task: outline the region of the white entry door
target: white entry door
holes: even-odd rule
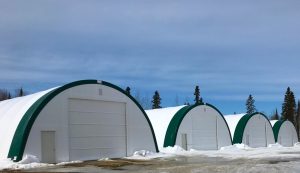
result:
[[[181,141],[182,139],[181,145],[183,149],[188,150],[187,143],[187,133],[182,133],[181,136]]]
[[[55,146],[55,131],[41,131],[41,146],[42,154],[41,152],[42,158],[42,162],[45,163],[56,163]]]

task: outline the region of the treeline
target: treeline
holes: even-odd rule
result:
[[[285,94],[283,103],[282,104],[282,111],[280,115],[279,114],[276,108],[274,113],[271,115],[269,119],[272,120],[287,120],[291,121],[294,125],[296,129],[299,138],[300,130],[300,101],[299,99],[296,105],[296,101],[295,96],[293,92],[294,91],[291,91],[290,87],[288,87]],[[255,100],[253,98],[250,94],[246,102],[246,112],[249,113],[253,113],[257,111],[254,104]]]
[[[296,105],[295,96],[293,92],[294,91],[291,91],[290,87],[288,87],[285,94],[283,103],[282,104],[282,111],[280,115],[278,114],[277,107],[272,115],[267,115],[270,120],[287,120],[291,121],[294,125],[296,129],[299,138],[300,136],[300,101],[299,99]],[[144,109],[153,109],[162,108],[161,103],[162,100],[159,94],[159,90],[156,90],[153,95],[152,98],[151,102],[149,101],[149,97],[144,97],[141,99],[139,92],[134,96],[137,101],[141,104]],[[247,114],[251,114],[257,112],[258,112],[255,105],[255,101],[252,95],[250,94],[246,100],[245,107],[246,105],[246,112]],[[200,91],[199,86],[196,86],[194,92],[194,103],[192,104],[199,104],[203,103],[203,99],[200,95]],[[128,87],[127,86],[126,91],[129,95],[130,93],[130,88]],[[189,105],[191,104],[187,101],[182,104]],[[178,99],[176,95],[176,102],[178,102]]]
[[[295,126],[298,132],[299,130],[300,132],[300,101],[299,99],[296,106],[295,96],[293,92],[291,91],[290,87],[288,87],[285,94],[284,98],[284,102],[282,104],[282,111],[280,115],[278,112],[276,107],[275,112],[271,114],[273,115],[268,115],[269,119],[272,120],[288,120],[292,122]],[[161,98],[158,90],[156,90],[153,95],[151,101],[149,96],[146,96],[142,97],[140,93],[136,92],[133,96],[141,105],[144,109],[153,109],[162,108],[161,104],[162,102],[162,98]],[[246,108],[245,110],[247,114],[251,114],[258,111],[257,110],[255,104],[255,102],[254,97],[250,94],[246,100],[245,104]],[[200,91],[199,86],[195,86],[194,95],[194,102],[191,104],[199,104],[203,103],[203,99],[200,95]],[[128,93],[127,94],[131,95],[131,91],[130,87],[128,87],[124,90]],[[191,105],[190,101],[186,101],[182,104],[187,105]],[[178,103],[178,98],[177,95],[175,99],[176,105],[180,105]]]
[[[27,95],[26,92],[25,93],[22,87],[18,89],[15,89],[15,92],[13,94],[9,91],[6,89],[0,89],[0,101],[1,101],[13,98]]]
[[[162,98],[161,98],[158,90],[155,90],[151,100],[150,101],[150,97],[146,96],[141,96],[141,94],[137,91],[133,96],[139,103],[144,109],[153,109],[162,108],[161,104],[162,100]],[[195,85],[194,96],[194,103],[192,104],[199,104],[203,103],[203,99],[200,95],[200,90],[198,84],[196,87]],[[131,95],[131,91],[130,87],[126,87],[125,92],[130,95]],[[191,103],[187,100],[182,104],[187,105],[191,105]],[[176,96],[175,101],[176,103],[174,104],[179,105],[178,97]]]
[[[294,91],[291,91],[290,87],[288,87],[285,94],[283,103],[282,104],[282,111],[280,115],[279,114],[277,108],[276,108],[274,112],[270,117],[269,119],[272,120],[288,120],[292,122],[295,126],[296,127],[297,127],[299,123],[300,126],[300,101],[299,99],[297,104],[296,106],[295,96],[293,92]],[[250,94],[246,101],[246,113],[249,114],[256,112],[257,112],[257,110],[254,103],[255,101],[252,95]]]

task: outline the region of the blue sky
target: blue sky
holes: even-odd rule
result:
[[[62,1],[58,0],[32,1],[21,1],[1,0],[0,6],[0,87],[12,90],[21,86],[31,93],[42,90],[76,80],[87,79],[94,79],[105,80],[122,87],[130,86],[133,93],[138,92],[143,96],[151,98],[156,89],[161,93],[163,106],[171,106],[175,104],[175,98],[178,97],[180,103],[193,100],[194,86],[199,84],[204,101],[215,105],[225,114],[245,111],[245,101],[249,94],[253,94],[257,109],[269,114],[277,108],[280,110],[286,88],[290,86],[298,99],[300,92],[300,1],[296,0],[262,0],[240,1],[236,0],[222,1],[201,0],[189,1],[98,1],[94,0],[86,1]]]

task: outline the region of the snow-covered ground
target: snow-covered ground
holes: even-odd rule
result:
[[[243,144],[237,144],[230,146],[224,147],[219,150],[215,151],[202,151],[194,150],[186,151],[178,146],[164,148],[160,153],[155,153],[143,150],[141,151],[137,151],[134,155],[130,157],[126,157],[126,159],[139,160],[150,160],[160,158],[169,158],[181,156],[190,157],[204,157],[211,158],[218,157],[235,160],[238,159],[291,159],[300,159],[300,143],[296,143],[294,147],[283,147],[278,144],[273,144],[268,147],[256,148],[251,148]],[[21,161],[16,163],[8,159],[4,160],[0,160],[0,170],[7,169],[17,170],[20,169],[29,169],[47,167],[51,168],[52,167],[60,166],[65,164],[74,163],[74,162],[54,164],[39,163],[39,159],[34,156],[27,156]],[[81,161],[77,161],[76,163]]]
[[[127,157],[130,159],[151,159],[161,157],[184,156],[196,156],[198,155],[210,157],[220,157],[228,159],[232,159],[247,158],[251,159],[270,158],[300,158],[300,143],[296,143],[294,147],[283,147],[279,144],[272,144],[267,147],[255,148],[248,147],[247,145],[241,144],[235,144],[231,146],[223,147],[219,150],[215,151],[216,150],[208,150],[204,151],[196,150],[190,149],[192,150],[187,151],[178,146],[164,148],[160,153],[149,153],[145,155],[136,154],[131,157]]]

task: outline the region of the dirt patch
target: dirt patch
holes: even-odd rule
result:
[[[72,163],[64,165],[62,166],[65,167],[83,167],[90,166],[106,168],[110,168],[114,169],[124,166],[133,165],[146,166],[155,164],[155,161],[151,160],[151,161],[140,160],[122,159],[110,159],[112,160],[108,160],[90,161],[86,161],[79,163]]]

